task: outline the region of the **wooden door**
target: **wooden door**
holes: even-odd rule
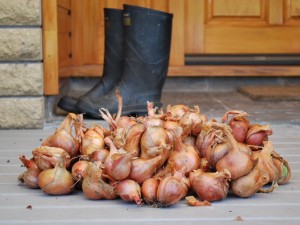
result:
[[[59,77],[82,76],[99,76],[102,71],[104,51],[104,30],[103,7],[122,8],[123,4],[129,4],[142,6],[173,13],[173,30],[169,71],[168,76],[300,76],[300,66],[205,66],[186,66],[184,60],[185,54],[263,54],[267,53],[278,54],[300,54],[300,48],[300,0],[43,0],[43,34],[44,70],[44,94],[49,95],[58,94]]]
[[[185,43],[186,47],[186,53],[219,54],[217,53],[230,54],[243,54],[252,53],[257,54],[272,53],[276,54],[285,53],[300,53],[300,43],[299,39],[300,33],[300,0],[207,0],[203,1],[191,0],[187,0],[194,5],[198,6],[194,8],[188,8],[191,12],[190,16],[187,15],[190,22],[189,26],[196,25],[197,21],[199,25],[196,30],[196,36],[193,29],[186,30],[187,34]],[[195,10],[202,12],[203,16],[197,15]]]

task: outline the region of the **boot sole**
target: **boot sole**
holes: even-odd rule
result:
[[[58,102],[57,106],[67,112],[78,113],[80,113],[78,109],[76,108],[76,104],[70,104],[67,100],[66,102],[63,98]]]

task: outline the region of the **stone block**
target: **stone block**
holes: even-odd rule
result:
[[[34,129],[43,128],[44,122],[44,97],[0,97],[0,129]]]
[[[0,61],[42,61],[42,28],[20,28],[16,29],[10,28],[0,28]]]
[[[10,1],[4,0],[0,0],[0,25],[2,26],[9,25],[7,26],[18,25],[41,25],[41,0],[8,0]]]
[[[32,96],[39,95],[39,96],[43,95],[43,68],[42,63],[14,63],[10,64],[8,63],[0,64],[0,96],[14,96],[27,95]]]

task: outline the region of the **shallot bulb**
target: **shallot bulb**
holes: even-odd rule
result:
[[[43,170],[39,175],[38,178],[38,183],[40,188],[46,193],[50,195],[63,195],[71,193],[73,191],[75,184],[74,180],[71,174],[68,170],[67,171],[64,164],[63,161],[61,163],[57,163],[54,168],[48,169]]]
[[[206,155],[206,149],[214,143],[215,143],[215,137],[217,136],[217,132],[221,132],[219,131],[217,131],[211,127],[209,126],[211,125],[205,124],[207,125],[203,125],[201,131],[197,136],[195,145],[196,149],[201,157],[205,157]]]
[[[172,105],[174,106],[169,105],[168,104],[166,109],[167,113],[167,120],[178,121],[181,119],[184,114],[190,111],[190,108],[188,106],[181,104],[177,104],[179,105]]]
[[[72,130],[74,123],[78,118],[75,113],[69,113],[64,120],[58,129],[44,141],[42,142],[42,146],[58,147],[63,149],[68,152],[71,157],[73,157],[77,155],[79,148],[79,144],[77,139],[73,136],[72,131]]]
[[[185,145],[182,141],[181,137],[182,129],[183,128],[179,127],[173,132],[175,132],[174,139],[174,150],[172,151],[171,152],[167,163],[166,170],[171,172],[176,171],[180,171],[184,170],[186,175],[190,173],[191,171],[199,168],[200,164],[200,158],[197,152],[193,146],[189,145]]]
[[[92,163],[85,160],[81,160],[79,161],[78,161],[72,166],[71,173],[74,180],[78,181],[82,181],[87,175],[87,170],[88,166]]]
[[[251,145],[263,146],[263,142],[268,140],[268,136],[272,134],[273,133],[269,126],[270,125],[261,126],[263,125],[257,124],[251,124],[247,133],[246,140],[245,139],[246,144]]]
[[[137,157],[140,153],[140,146],[141,138],[146,128],[145,127],[143,124],[136,124],[130,127],[130,128],[126,134],[125,142],[123,148],[125,150],[128,152],[132,152],[133,153],[132,155]]]
[[[141,205],[142,204],[141,193],[141,189],[140,185],[136,182],[132,180],[128,179],[126,179],[116,183],[116,190],[118,194],[124,201],[128,201],[129,202],[134,201],[137,205]]]
[[[213,172],[205,172],[199,169],[200,170],[196,170],[192,171],[189,175],[189,178],[191,183],[191,187],[195,192],[201,200],[212,201],[216,201],[224,199],[228,196],[227,195],[229,187],[229,181],[231,177],[230,173],[229,171],[225,169],[221,171]]]
[[[221,143],[215,143],[206,150],[206,155],[205,155],[207,160],[208,160],[209,165],[213,168],[215,168],[218,161],[222,159],[224,156],[228,154],[228,152],[232,151],[232,147],[231,144],[226,141],[225,141]]]
[[[159,126],[150,126],[152,127],[147,127],[145,131],[142,136],[140,144],[141,146],[141,153],[140,157],[145,159],[149,159],[160,155],[168,155],[170,147],[169,138],[164,128]],[[160,166],[165,162],[166,158],[167,157],[162,157],[161,159]]]
[[[245,152],[240,150],[237,144],[237,142],[231,133],[230,130],[227,125],[223,125],[216,123],[212,124],[216,127],[217,127],[223,131],[232,147],[232,150],[230,151],[216,163],[216,167],[217,171],[221,171],[225,169],[229,170],[231,175],[231,179],[234,180],[247,174],[251,171],[254,165],[253,159],[252,156]]]
[[[110,152],[104,163],[105,168],[105,172],[112,178],[116,180],[121,180],[125,179],[129,176],[131,169],[131,160],[134,154],[134,152],[126,152],[125,150],[121,149],[117,149],[110,138],[106,136],[105,141],[110,147]]]
[[[146,179],[143,183],[141,189],[142,194],[143,198],[147,203],[147,204],[152,205],[157,202],[157,191],[159,183],[159,178],[149,177],[151,178]]]
[[[174,175],[169,175],[161,178],[161,179],[157,188],[157,202],[156,207],[167,207],[173,205],[185,197],[188,192],[189,186],[190,185],[189,180],[185,177],[181,171],[177,171]]]
[[[19,157],[19,158],[23,164],[27,169],[26,171],[19,175],[18,179],[21,183],[26,185],[27,187],[35,189],[35,188],[39,188],[38,181],[38,176],[42,170],[40,169],[34,161],[33,159],[28,160],[24,155],[23,155]]]
[[[135,181],[140,184],[141,184],[147,179],[151,177],[160,166],[161,159],[162,155],[161,157],[160,155],[153,158],[147,159],[139,158],[132,160],[131,170],[130,173],[129,178]]]
[[[179,123],[182,128],[183,126],[183,132],[182,134],[184,137],[190,135],[194,135],[196,136],[200,133],[201,129],[201,124],[202,124],[207,121],[207,117],[200,113],[200,109],[198,106],[194,106],[194,110],[190,110],[190,111],[185,113],[180,119]]]
[[[86,156],[85,155],[81,156],[81,158],[92,162],[97,161],[99,161],[103,163],[103,165],[105,161],[109,154],[109,150],[108,150],[104,148],[97,150],[91,153],[90,155]]]
[[[231,188],[233,193],[238,196],[244,198],[249,197],[253,195],[261,189],[264,185],[268,183],[269,178],[268,173],[256,167],[250,172],[250,173],[235,180],[231,182]]]
[[[174,132],[174,128],[175,130],[178,126],[179,128],[179,123],[180,122],[176,121],[166,120],[168,121],[164,121],[163,126],[163,127],[167,133],[168,136],[171,143],[172,143],[174,138],[173,139],[174,134],[173,130]]]
[[[105,182],[102,178],[103,172],[101,166],[102,168],[102,166],[101,162],[94,162],[88,166],[87,171],[87,176],[83,179],[82,186],[82,190],[85,196],[89,199],[95,199],[93,200],[100,199],[114,199],[118,196],[117,195],[115,188],[111,185]]]
[[[47,169],[53,168],[58,163],[63,159],[64,161],[64,166],[65,164],[67,168],[68,167],[70,163],[70,156],[68,153],[68,152],[61,148],[55,147],[44,146],[40,146],[40,147],[35,148],[32,152],[34,160],[39,168],[42,170]]]
[[[232,114],[233,116],[228,123],[228,124],[232,130],[233,135],[237,142],[243,143],[245,141],[250,124],[248,119],[246,117],[248,114],[246,112],[237,110],[232,110],[227,112],[226,112],[222,118],[222,121],[223,123],[227,121],[228,120],[228,116]]]
[[[96,151],[100,149],[103,149],[105,145],[104,140],[104,133],[102,129],[98,126],[97,125],[93,125],[93,126],[87,129],[82,138],[80,148],[80,153],[83,155],[89,155]]]

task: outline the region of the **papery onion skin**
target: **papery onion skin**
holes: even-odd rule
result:
[[[64,164],[68,167],[70,163],[70,156],[67,151],[61,148],[55,147],[45,146],[42,146],[35,148],[32,152],[34,160],[39,168],[42,170],[53,168],[54,168],[57,163],[61,162],[61,160],[64,160]]]
[[[111,185],[105,182],[102,178],[103,173],[101,167],[102,166],[101,162],[93,162],[87,169],[87,176],[83,179],[82,186],[82,190],[85,196],[89,199],[97,200],[100,199],[115,199],[117,196],[115,188]]]

